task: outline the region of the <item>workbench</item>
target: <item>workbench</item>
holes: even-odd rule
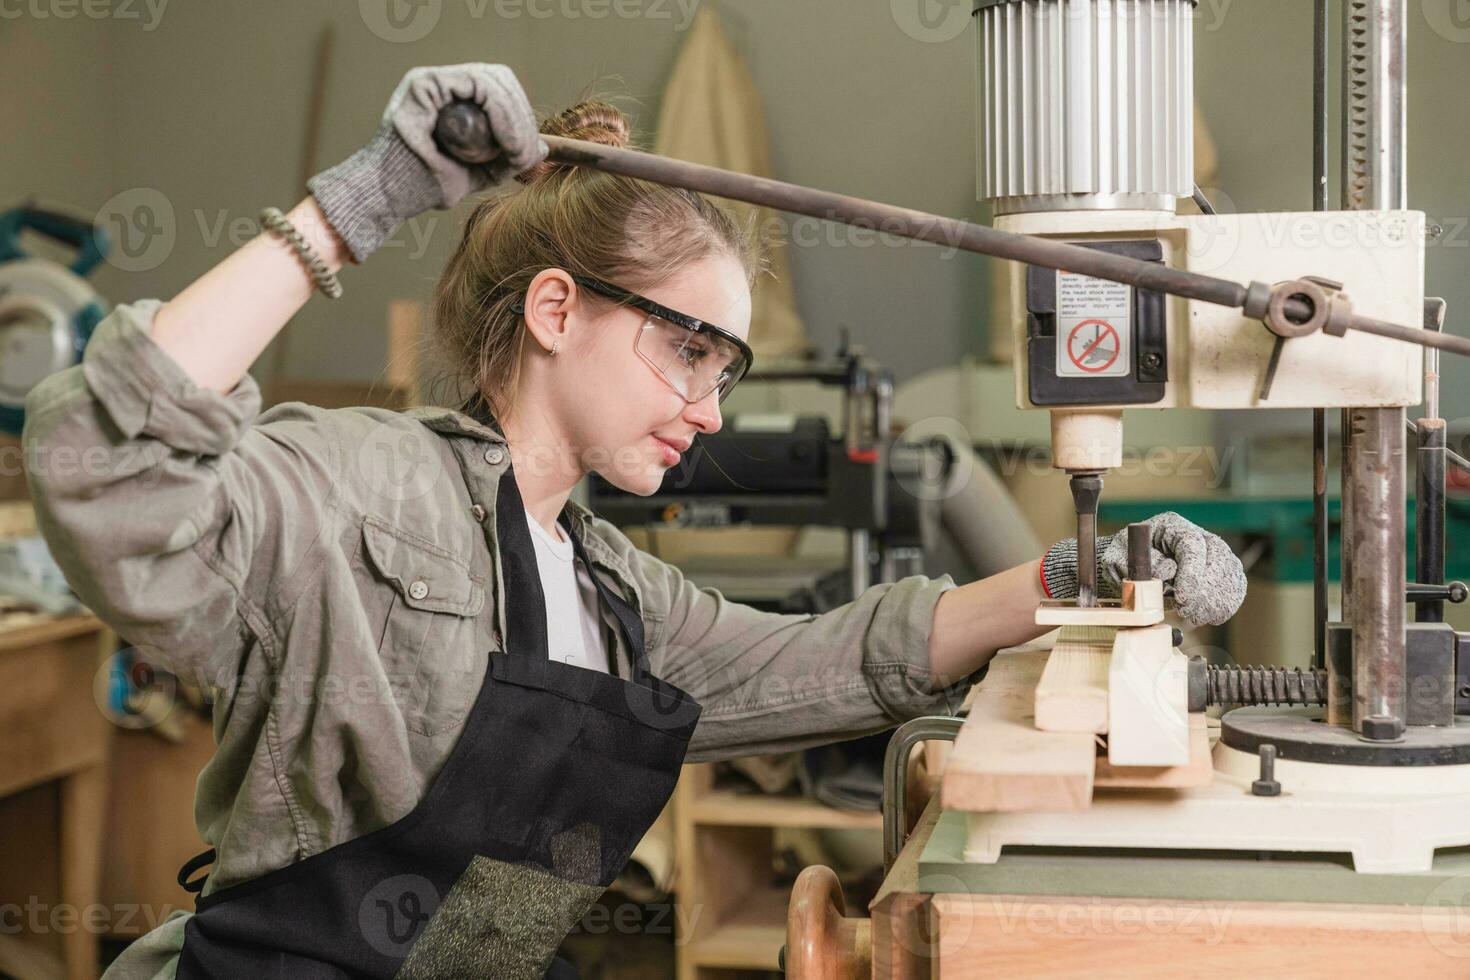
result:
[[[96,978],[98,926],[88,926],[88,910],[96,907],[107,809],[107,761],[113,728],[94,699],[94,682],[102,662],[103,624],[90,614],[56,618],[29,616],[9,627],[0,619],[0,828],[4,858],[0,863],[0,903],[7,907],[0,930],[61,957],[68,979]],[[32,929],[30,903],[42,910],[40,936]]]

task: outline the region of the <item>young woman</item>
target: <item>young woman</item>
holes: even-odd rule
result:
[[[966,586],[917,576],[876,586],[825,616],[764,614],[697,587],[567,496],[591,470],[632,493],[651,494],[696,436],[720,429],[720,400],[749,368],[750,288],[758,267],[750,244],[723,210],[694,193],[547,163],[533,114],[514,76],[502,66],[469,65],[412,71],[393,96],[380,129],[360,152],[309,181],[310,197],[173,299],[120,305],[97,330],[80,365],[40,384],[28,400],[26,446],[37,513],[56,558],[85,602],[151,660],[212,694],[218,751],[198,780],[197,821],[214,859],[193,914],[179,912],[123,953],[108,978],[536,977],[568,974],[556,948],[615,875],[670,795],[682,762],[783,750],[872,733],[925,713],[952,713],[996,649],[1034,638],[1037,602],[1075,589],[1075,543],[1061,542],[1042,559]],[[474,396],[460,409],[326,410],[290,403],[256,419],[261,397],[246,370],[317,285],[334,292],[336,269],[364,261],[401,221],[515,174],[524,188],[479,202],[435,291],[434,327]],[[1235,611],[1244,585],[1239,563],[1219,538],[1168,514],[1154,521],[1157,564],[1187,619],[1220,623]],[[471,171],[438,154],[431,135],[438,109],[456,97],[477,102],[488,114],[504,157]],[[627,121],[605,104],[583,104],[546,123],[545,132],[623,145]],[[1102,542],[1102,582],[1117,585],[1126,552],[1121,540]]]

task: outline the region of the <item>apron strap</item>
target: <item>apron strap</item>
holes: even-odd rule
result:
[[[634,681],[648,687],[647,678],[652,674],[645,646],[644,628],[641,617],[620,597],[607,588],[599,578],[586,554],[582,542],[571,529],[567,522],[561,524],[574,545],[576,557],[582,561],[600,597],[610,607],[621,626],[633,657]]]
[[[207,873],[191,880],[191,875],[207,866],[213,864],[217,856],[217,849],[211,848],[185,861],[179,871],[176,879],[179,885],[186,891],[197,894],[202,892],[208,877]]]
[[[529,517],[525,510],[512,467],[508,464],[499,481],[496,510],[497,535],[506,597],[507,636],[504,645],[506,652],[548,659],[549,647],[546,626],[545,600],[528,523]]]
[[[506,589],[507,624],[506,651],[513,652],[524,650],[545,660],[549,655],[545,619],[545,602],[528,523],[529,519],[514,476],[513,463],[509,462],[499,481],[496,511],[497,532],[504,585]],[[622,598],[611,593],[597,576],[581,542],[566,523],[561,523],[573,543],[576,556],[582,561],[601,599],[612,610],[622,629],[632,655],[634,682],[649,688],[651,672],[645,646],[642,620]],[[496,426],[493,415],[483,397],[471,396],[461,410],[486,425]]]

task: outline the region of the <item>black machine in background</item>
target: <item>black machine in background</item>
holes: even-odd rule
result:
[[[893,581],[922,570],[921,509],[927,502],[911,488],[939,483],[949,468],[947,446],[897,441],[891,433],[893,377],[858,349],[844,345],[833,361],[800,368],[766,371],[744,383],[810,381],[844,388],[844,431],[835,436],[826,417],[759,414],[731,415],[717,434],[700,436],[680,464],[668,471],[659,490],[647,497],[621,491],[595,473],[590,478],[589,507],[600,516],[621,527],[658,529],[758,526],[819,526],[845,529],[848,542],[846,568],[810,567],[795,559],[721,559],[720,590],[730,599],[781,612],[821,612],[851,600],[876,582]],[[699,576],[700,585],[716,584],[707,573]]]

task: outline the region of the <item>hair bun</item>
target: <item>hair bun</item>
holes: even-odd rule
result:
[[[589,100],[575,105],[544,121],[540,127],[541,134],[581,140],[619,148],[626,147],[631,139],[628,118],[617,108],[605,101]],[[547,159],[516,176],[517,181],[527,184],[535,184],[555,174],[576,168]]]

